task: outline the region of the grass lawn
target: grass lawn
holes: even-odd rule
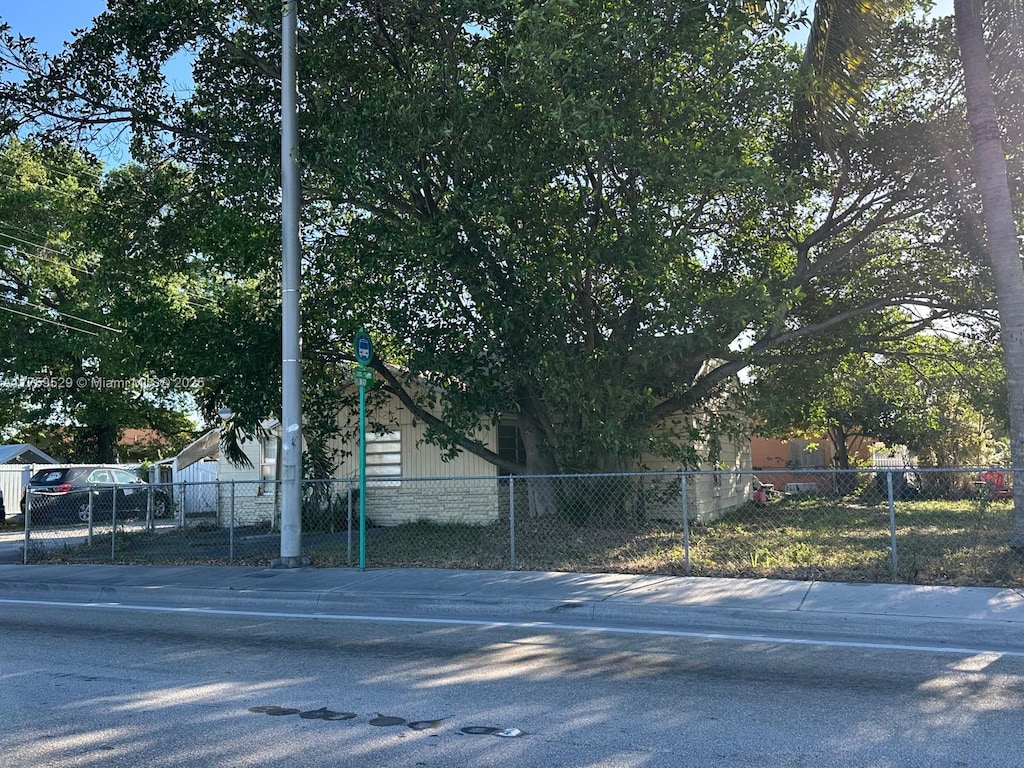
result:
[[[894,568],[887,505],[808,497],[788,497],[763,507],[750,504],[711,523],[690,526],[690,572],[695,575],[870,582],[892,582]],[[939,501],[898,502],[895,515],[897,580],[908,583],[1024,586],[1024,559],[1010,551],[1007,542],[1012,531],[1012,507],[1009,502]],[[515,567],[525,570],[674,574],[687,573],[682,525],[678,522],[654,522],[619,528],[574,525],[553,517],[518,519],[515,532]],[[419,523],[384,529],[367,544],[367,563],[372,566],[418,566],[464,568],[510,568],[510,531],[506,522],[483,526]],[[330,548],[310,553],[317,565],[345,565],[343,554]]]
[[[690,524],[688,572],[681,521],[650,521],[621,527],[572,524],[556,516],[517,519],[515,531],[515,568],[523,570],[665,574],[868,582],[894,581],[889,519],[887,505],[812,497],[785,497],[764,506],[749,504],[709,523]],[[1024,586],[1024,559],[1006,546],[1013,525],[1011,502],[945,501],[898,502],[895,512],[897,580],[905,583]],[[422,522],[368,531],[365,561],[369,567],[419,567],[502,569],[513,568],[508,521],[482,526]],[[118,534],[116,562],[228,563],[227,531],[186,529],[154,534]],[[350,563],[347,531],[332,533],[304,532],[303,550],[318,567],[344,567]],[[233,564],[263,565],[275,556],[279,544],[276,535],[248,537],[237,531],[232,543]],[[110,562],[110,536],[97,538],[92,545],[33,552],[36,562]],[[358,561],[358,545],[354,544],[353,557]]]

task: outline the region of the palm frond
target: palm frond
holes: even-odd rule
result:
[[[981,16],[989,46],[989,59],[994,81],[998,87],[1020,89],[1024,74],[1024,0],[975,0],[981,3]]]
[[[816,0],[801,68],[807,87],[794,106],[793,128],[797,135],[809,138],[828,151],[834,150],[842,136],[852,130],[864,101],[867,85],[878,57],[875,53],[894,21],[912,5],[904,0]]]

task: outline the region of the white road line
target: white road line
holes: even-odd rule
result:
[[[781,636],[636,628],[593,625],[579,625],[537,621],[504,621],[440,618],[406,617],[319,613],[303,613],[160,606],[110,603],[7,599],[0,597],[0,604],[101,609],[142,612],[294,619],[345,622],[364,622],[453,626],[469,626],[485,628],[538,629],[557,631],[584,632],[725,641],[890,651],[961,655],[997,654],[1009,657],[1024,657],[1024,651],[940,646],[799,638]]]

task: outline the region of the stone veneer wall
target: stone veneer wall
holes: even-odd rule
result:
[[[495,522],[499,514],[499,487],[497,478],[456,478],[448,480],[426,480],[404,479],[392,486],[370,483],[367,488],[366,516],[376,525],[390,526],[419,521],[484,525]]]

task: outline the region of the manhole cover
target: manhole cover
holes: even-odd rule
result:
[[[277,706],[258,706],[256,707],[251,707],[248,711],[256,713],[262,713],[274,716],[278,716],[298,714],[301,711],[297,709]]]
[[[356,717],[356,713],[348,712],[338,712],[330,710],[326,708],[320,708],[320,709],[302,712],[299,714],[300,718],[307,719],[318,719],[330,721],[339,721],[352,719]]]
[[[378,713],[376,717],[370,720],[369,723],[372,726],[382,727],[397,726],[405,724],[407,721],[403,718],[391,716],[385,716]]]

